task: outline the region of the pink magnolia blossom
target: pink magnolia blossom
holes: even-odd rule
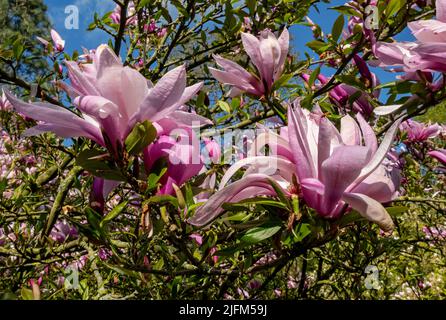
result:
[[[430,151],[429,150],[428,155],[438,160],[442,165],[446,166],[446,149],[437,149],[439,150]]]
[[[211,162],[215,164],[220,162],[221,156],[221,148],[220,146],[215,140],[207,138],[204,138],[205,148],[207,152],[207,156],[208,156]]]
[[[158,133],[159,139],[144,149],[144,163],[146,171],[149,172],[156,167],[160,160],[168,158],[167,171],[161,178],[159,182],[162,186],[158,193],[161,194],[174,194],[173,184],[179,186],[200,172],[204,165],[199,152],[199,142],[190,126],[178,125],[177,121],[170,119],[164,119],[157,123],[159,126]]]
[[[75,239],[79,236],[78,235],[77,229],[72,226],[67,223],[69,222],[62,220],[64,221],[58,221],[54,226],[50,234],[50,237],[55,241],[62,243],[68,240],[69,239]]]
[[[212,74],[218,81],[232,86],[231,93],[232,97],[244,92],[257,96],[263,96],[271,92],[274,82],[278,80],[282,74],[289,48],[289,34],[286,27],[278,39],[271,31],[267,30],[261,31],[259,39],[250,33],[242,33],[242,42],[245,50],[258,71],[258,76],[252,74],[233,61],[221,57],[217,55],[213,56],[217,63],[224,71],[213,68],[209,68]]]
[[[127,18],[126,25],[136,25],[137,23],[136,9],[133,1],[130,1],[127,8]],[[114,10],[110,15],[110,17],[115,24],[120,24],[121,18],[121,6],[117,4]]]
[[[365,218],[376,223],[385,231],[393,230],[393,222],[381,203],[389,202],[396,197],[400,182],[399,171],[383,164],[399,125],[400,121],[396,121],[389,130],[379,146],[373,130],[359,113],[356,121],[348,115],[342,118],[340,132],[317,108],[312,112],[302,109],[296,102],[295,108],[288,106],[288,127],[283,127],[279,135],[269,132],[258,138],[260,144],[275,145],[276,155],[266,156],[252,156],[235,163],[226,173],[220,182],[220,190],[216,193],[202,206],[197,209],[195,215],[188,220],[192,225],[202,226],[209,223],[223,212],[222,204],[226,202],[235,202],[257,196],[277,196],[272,183],[286,195],[296,194],[302,198],[308,206],[316,210],[319,215],[328,218],[339,218],[348,207],[356,210]],[[226,184],[239,169],[245,166],[249,166],[243,178],[226,186]],[[293,176],[297,176],[299,187],[292,184]],[[271,173],[272,165],[276,169]],[[267,167],[268,174],[264,174]]]
[[[203,244],[203,238],[200,234],[194,233],[195,234],[191,234],[189,237],[192,239],[200,246]]]
[[[150,83],[137,71],[127,66],[123,66],[121,61],[107,45],[102,45],[96,50],[92,63],[79,64],[73,61],[66,61],[71,85],[60,83],[74,101],[74,105],[81,111],[82,117],[78,116],[70,110],[54,105],[46,103],[27,103],[16,98],[10,94],[5,93],[16,110],[35,120],[42,121],[36,126],[27,130],[26,135],[36,135],[47,131],[51,131],[62,137],[74,137],[81,136],[86,137],[107,148],[116,154],[136,123],[148,120],[154,123],[166,118],[173,119],[179,123],[190,125],[193,121],[209,123],[204,117],[177,110],[201,89],[202,83],[196,84],[190,87],[186,87],[186,71],[183,65],[170,71],[161,78],[155,86]]]
[[[12,110],[12,106],[10,102],[8,100],[3,90],[2,91],[2,95],[0,97],[0,110],[4,111],[8,111]]]
[[[407,133],[407,137],[408,141],[413,142],[423,142],[429,139],[429,138],[433,138],[439,135],[441,131],[441,127],[438,124],[428,125],[409,119],[401,124],[401,129]]]
[[[157,33],[157,37],[162,38],[165,36],[166,36],[167,32],[167,28],[160,28]]]
[[[53,43],[53,48],[54,48],[56,52],[60,52],[64,51],[65,46],[65,42],[59,34],[58,32],[53,29],[51,29],[51,36]],[[38,40],[46,47],[48,47],[49,43],[48,41],[40,37],[37,37]]]
[[[417,40],[414,42],[394,42],[392,43],[378,42],[374,48],[374,53],[380,62],[379,66],[401,66],[405,72],[428,71],[446,72],[446,2],[442,0],[436,0],[436,20],[422,20],[409,22],[408,26]]]
[[[153,19],[151,19],[149,24],[144,26],[144,31],[151,33],[155,32],[157,30],[156,21]]]
[[[422,229],[426,236],[426,238],[431,239],[442,240],[446,240],[446,229],[442,228],[432,227],[424,226]]]

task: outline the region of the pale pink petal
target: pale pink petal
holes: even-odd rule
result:
[[[388,232],[393,230],[394,226],[393,222],[390,216],[384,207],[377,201],[367,196],[362,194],[352,193],[345,193],[342,198],[346,202],[355,210],[362,216],[366,219],[372,222],[377,224],[382,230]]]

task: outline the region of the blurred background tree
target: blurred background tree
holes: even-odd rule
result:
[[[50,32],[50,24],[47,14],[47,7],[42,0],[0,0],[0,24],[2,27],[0,34],[0,66],[1,80],[3,83],[14,82],[16,77],[28,81],[32,81],[38,76],[43,74],[48,65],[41,53],[42,47],[36,37],[47,37]]]

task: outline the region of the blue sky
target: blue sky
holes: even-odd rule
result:
[[[66,48],[68,52],[79,50],[83,47],[89,48],[96,48],[99,44],[108,42],[108,36],[104,32],[99,30],[91,31],[86,31],[87,27],[93,20],[94,11],[101,15],[113,10],[115,3],[111,0],[44,0],[48,7],[48,14],[54,27],[66,41]],[[330,7],[344,4],[347,0],[336,0],[328,4],[318,4],[319,13],[315,8],[310,11],[309,16],[312,20],[320,25],[325,33],[330,33],[331,29],[333,23],[339,15],[336,11],[327,9]],[[295,52],[299,52],[303,57],[303,52],[306,51],[314,56],[314,53],[309,49],[305,47],[306,43],[312,40],[312,33],[309,27],[298,25],[292,27],[291,31],[293,38],[292,46]],[[80,17],[79,22],[80,26],[79,30],[67,30],[64,25],[65,17],[66,19],[65,8],[70,5],[74,5],[78,7]],[[384,71],[375,67],[372,71],[376,72],[382,83],[394,80],[395,75]],[[407,29],[396,38],[401,41],[404,40],[409,41],[414,39]],[[331,71],[325,70],[323,71],[328,73]]]

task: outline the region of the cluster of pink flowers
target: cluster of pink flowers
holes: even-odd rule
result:
[[[163,38],[167,33],[167,28],[163,27],[161,28],[156,25],[156,21],[153,19],[151,19],[149,24],[144,25],[144,31],[150,33],[154,33],[158,36],[156,37]]]
[[[4,190],[3,196],[8,198],[12,196],[15,187],[21,184],[22,180],[23,174],[32,175],[37,172],[38,168],[37,164],[38,162],[34,155],[29,152],[31,146],[25,140],[16,140],[13,138],[6,132],[2,130],[0,133],[1,137],[0,142],[0,179],[8,179],[8,189]]]

